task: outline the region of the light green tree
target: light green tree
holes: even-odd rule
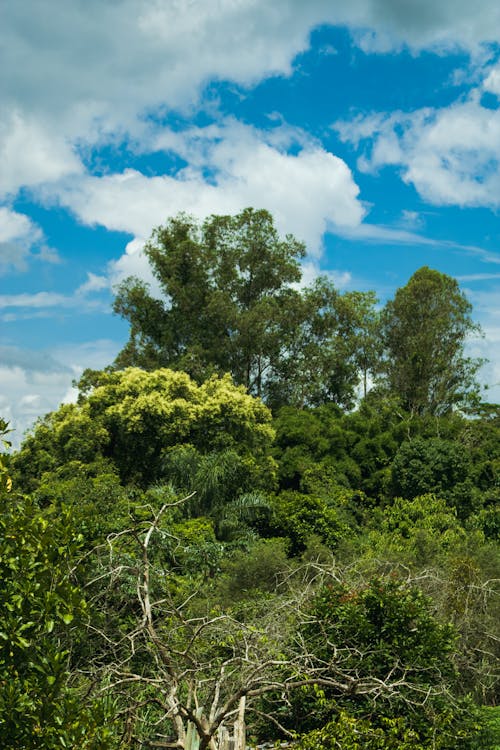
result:
[[[186,373],[163,369],[148,372],[135,367],[120,371],[86,373],[81,384],[82,392],[78,403],[61,407],[40,422],[14,458],[13,464],[23,481],[35,488],[45,472],[53,471],[71,461],[102,464],[107,459],[117,468],[123,483],[135,482],[145,487],[160,479],[168,479],[164,474],[169,448],[188,444],[203,453],[232,450],[237,455],[249,489],[253,485],[272,484],[274,464],[268,453],[274,434],[271,424],[271,413],[261,401],[247,394],[244,388],[233,385],[229,375],[221,378],[214,376],[198,386]]]

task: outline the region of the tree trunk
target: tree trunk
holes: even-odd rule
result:
[[[234,750],[245,750],[246,745],[246,741],[245,720],[244,722],[246,703],[246,696],[242,696],[240,699],[239,706],[238,717],[234,725]]]

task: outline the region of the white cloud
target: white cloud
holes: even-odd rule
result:
[[[341,290],[349,287],[352,281],[352,275],[349,271],[333,270],[326,270],[321,268],[315,259],[311,259],[301,263],[302,277],[300,283],[296,285],[298,289],[309,286],[320,276],[325,276],[330,279],[337,288]]]
[[[30,187],[48,181],[58,179],[68,174],[81,172],[82,167],[69,142],[50,124],[46,124],[32,116],[30,118],[16,111],[8,112],[4,110],[4,117],[0,109],[0,161],[2,165],[0,172],[0,195],[14,194],[22,187]]]
[[[13,431],[9,437],[14,447],[18,447],[25,431],[32,425],[36,418],[52,410],[57,406],[71,381],[73,374],[62,365],[59,371],[34,370],[20,365],[11,364],[7,366],[3,362],[0,366],[0,382],[1,386],[0,403],[0,415],[9,422]]]
[[[380,114],[361,117],[352,122],[337,123],[335,127],[343,139],[365,150],[358,163],[362,170],[375,171],[389,165],[399,167],[404,181],[413,184],[423,198],[438,205],[481,206],[496,208],[500,205],[500,109],[491,109],[481,104],[481,87],[473,90],[466,101],[460,101],[441,109],[423,109],[410,113],[396,112],[385,116]]]
[[[487,281],[491,280],[500,279],[500,274],[496,273],[477,273],[473,274],[469,274],[456,276],[457,281],[462,282]]]
[[[86,281],[82,284],[71,294],[65,294],[43,291],[34,293],[0,294],[0,311],[5,310],[12,312],[3,313],[2,318],[5,322],[43,316],[47,316],[52,309],[77,309],[79,313],[94,312],[98,309],[102,312],[110,312],[109,305],[98,297],[91,296],[110,289],[110,282],[108,278],[88,272]]]
[[[77,394],[72,385],[72,379],[78,379],[85,368],[101,369],[113,360],[121,347],[118,343],[107,340],[99,340],[87,343],[61,346],[51,351],[39,351],[22,349],[15,347],[0,347],[0,416],[9,421],[14,432],[9,436],[14,447],[18,447],[26,430],[30,428],[37,417],[55,409],[63,402],[67,403],[75,400]]]
[[[106,277],[97,275],[91,272],[87,272],[87,280],[81,285],[80,285],[76,291],[76,294],[85,296],[86,295],[94,292],[98,292],[109,288],[109,282]]]
[[[485,91],[495,94],[500,97],[500,69],[497,65],[496,67],[492,68],[485,79],[483,85]]]
[[[164,298],[158,280],[154,275],[148,260],[144,252],[145,240],[136,238],[127,244],[124,254],[115,261],[110,262],[108,268],[110,286],[114,288],[127,278],[131,276],[139,278],[149,285],[149,289],[151,294],[159,299]]]
[[[200,0],[89,0],[83,4],[78,0],[29,0],[4,5],[0,30],[0,68],[10,73],[2,82],[2,110],[0,114],[0,154],[2,162],[0,190],[10,194],[23,185],[34,185],[82,170],[76,150],[104,141],[122,139],[127,132],[141,140],[145,127],[143,116],[156,110],[197,107],[203,86],[210,80],[226,79],[250,86],[270,75],[289,75],[296,55],[308,47],[310,30],[321,24],[349,25],[364,48],[395,49],[405,43],[416,51],[424,48],[449,49],[458,46],[476,51],[481,42],[495,40],[500,23],[500,7],[495,0],[480,0],[475,5],[466,0],[438,3],[433,0],[413,0],[403,3],[392,0],[310,0],[306,3],[295,0],[220,0],[216,4]]]
[[[37,240],[40,235],[40,230],[34,227],[30,219],[26,216],[15,212],[5,207],[0,207],[0,243],[8,242],[15,238],[26,236],[32,236],[30,237]]]
[[[19,270],[25,270],[28,258],[32,249],[43,242],[43,233],[28,217],[12,210],[5,206],[0,206],[0,274],[12,268]],[[42,245],[38,257],[43,260],[53,261],[57,257],[47,248]]]
[[[0,309],[5,308],[33,308],[62,307],[74,306],[73,297],[51,292],[39,292],[34,294],[25,293],[6,295],[0,295]]]
[[[353,27],[358,43],[365,51],[382,53],[394,50],[406,44],[414,53],[424,49],[431,49],[439,53],[452,50],[465,49],[478,55],[481,42],[497,42],[500,17],[500,9],[495,0],[479,0],[475,6],[467,0],[456,0],[437,3],[432,0],[362,0],[358,2],[351,0],[347,24]]]
[[[130,168],[119,174],[77,177],[45,188],[39,192],[40,199],[52,201],[56,198],[75,213],[86,224],[100,224],[109,229],[127,232],[135,236],[136,240],[115,267],[115,274],[124,277],[123,269],[136,273],[137,265],[144,268],[139,249],[153,227],[164,222],[167,217],[182,211],[201,217],[214,213],[234,213],[248,206],[268,208],[273,214],[279,231],[292,233],[306,241],[310,252],[317,255],[321,252],[322,235],[329,228],[349,229],[359,225],[366,211],[358,197],[359,190],[346,163],[305,138],[297,154],[287,150],[296,143],[296,133],[278,127],[270,134],[230,121],[222,126],[214,126],[180,134],[165,130],[156,139],[183,156],[189,153],[190,165],[174,176],[166,175],[150,177]]]

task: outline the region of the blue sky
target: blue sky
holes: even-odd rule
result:
[[[0,414],[12,421],[16,443],[36,418],[76,395],[70,384],[87,367],[102,367],[111,362],[127,338],[127,325],[110,312],[114,285],[131,273],[152,281],[141,249],[154,227],[181,210],[202,217],[212,213],[234,213],[247,206],[270,209],[281,232],[291,232],[307,243],[304,279],[328,272],[341,289],[374,289],[383,303],[423,264],[456,277],[474,306],[474,318],[483,326],[484,338],[469,341],[470,354],[490,358],[480,376],[490,387],[486,398],[500,402],[500,5],[495,1],[365,0],[273,0],[188,0],[19,0],[0,6],[0,327]]]

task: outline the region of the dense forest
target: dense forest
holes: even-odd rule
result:
[[[300,283],[304,246],[291,236],[280,237],[268,212],[248,209],[236,216],[212,216],[201,224],[181,214],[154,231],[145,251],[157,281],[157,290],[132,277],[117,289],[113,310],[130,322],[130,339],[113,363],[103,371],[86,370],[78,383],[79,398],[40,419],[16,452],[8,454],[8,424],[0,422],[5,445],[0,464],[0,570],[0,747],[15,750],[166,748],[236,750],[265,741],[289,741],[300,750],[491,750],[499,745],[499,587],[500,407],[484,400],[476,378],[481,362],[465,356],[468,337],[480,334],[469,303],[454,279],[424,266],[382,307],[372,292],[340,292],[326,275],[307,287]]]

